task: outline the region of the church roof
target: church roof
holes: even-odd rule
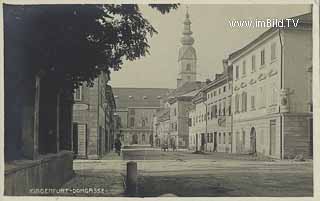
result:
[[[195,90],[202,88],[205,84],[204,82],[196,81],[190,81],[185,83],[179,87],[175,89],[167,96],[169,100],[172,100],[178,97],[181,97],[188,94],[189,93]]]
[[[164,88],[113,88],[113,92],[116,100],[117,105],[117,109],[124,109],[130,107],[160,107],[160,99],[163,99],[168,94],[172,91],[172,89]]]
[[[179,61],[182,59],[196,59],[196,52],[194,48],[192,46],[194,42],[194,38],[190,35],[192,35],[191,26],[191,22],[189,16],[190,18],[188,11],[186,13],[186,17],[184,23],[184,29],[182,33],[183,35],[181,39],[181,42],[182,46],[179,50],[179,54],[178,61]]]

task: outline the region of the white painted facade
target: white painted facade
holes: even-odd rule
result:
[[[233,96],[232,100],[233,114],[233,152],[240,152],[245,153],[254,152],[276,158],[287,158],[299,154],[310,155],[308,146],[310,146],[310,127],[308,124],[309,120],[312,116],[310,109],[310,79],[308,79],[310,67],[312,66],[312,33],[310,25],[297,28],[280,30],[278,29],[270,30],[250,44],[241,52],[230,57],[230,61],[233,66]],[[295,126],[296,122],[300,126]]]
[[[223,74],[219,74],[214,81],[207,83],[207,86],[203,87],[197,96],[193,97],[194,108],[189,112],[189,116],[191,123],[189,137],[190,144],[189,149],[196,150],[201,150],[211,152],[231,152],[232,138],[232,114],[231,110],[232,80],[231,72],[228,75],[228,67],[225,67]],[[229,68],[232,70],[232,67]]]

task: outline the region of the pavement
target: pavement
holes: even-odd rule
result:
[[[86,196],[124,196],[124,192],[123,183],[126,172],[126,163],[130,161],[136,161],[138,166],[138,196],[145,197],[153,197],[165,194],[180,196],[204,196],[213,197],[225,196],[229,197],[240,196],[258,196],[271,197],[275,196],[288,197],[313,196],[313,164],[311,160],[301,162],[286,160],[264,160],[247,155],[238,155],[222,153],[194,154],[187,152],[162,152],[157,150],[149,151],[145,150],[127,151],[124,150],[120,157],[115,152],[107,154],[102,160],[74,160],[74,169],[77,175],[63,187],[73,188],[86,188],[93,187],[105,189],[105,193],[95,194],[80,194]]]

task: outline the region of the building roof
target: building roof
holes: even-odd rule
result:
[[[240,49],[234,52],[229,55],[229,59],[233,59],[240,55],[240,54],[244,52],[250,48],[259,41],[266,37],[267,36],[274,31],[279,29],[276,27],[272,27],[270,28],[261,34],[256,38],[252,41]],[[296,20],[299,19],[298,27],[303,25],[304,24],[312,23],[312,13],[307,13],[305,14],[289,18],[286,19],[292,19]],[[291,28],[294,26],[289,27]],[[287,28],[289,28],[288,27],[284,27]]]
[[[182,85],[179,87],[173,90],[168,96],[168,98],[172,98],[180,96],[195,90],[198,89],[199,89],[203,86],[204,86],[205,83],[204,82],[196,81],[190,81],[192,82],[187,82]]]
[[[158,119],[158,121],[162,122],[163,121],[169,120],[170,118],[170,109],[168,108],[162,108],[162,109],[158,111],[156,115],[157,115]]]
[[[310,22],[308,23],[312,22],[312,13],[306,13],[301,15],[300,15],[290,18],[292,19],[296,19],[294,20],[299,19],[299,22]]]
[[[177,99],[181,97],[181,98],[185,98],[187,99],[191,97],[189,93],[193,93],[194,90],[201,89],[204,85],[205,87],[205,82],[197,81],[190,81],[185,83],[171,92],[167,97],[170,104],[174,103]]]
[[[201,90],[202,89],[197,89],[195,90],[194,90],[185,94],[184,94],[179,97],[193,97],[198,94]]]
[[[130,107],[160,107],[160,99],[162,99],[168,94],[172,91],[172,89],[164,88],[113,88],[113,92],[116,100],[117,106],[118,109],[122,109]]]

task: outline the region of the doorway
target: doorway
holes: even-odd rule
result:
[[[204,151],[205,141],[205,135],[203,132],[201,135],[201,151]]]
[[[196,151],[198,151],[198,134],[196,134]]]
[[[132,137],[132,144],[138,144],[138,135],[136,134],[135,133]]]
[[[269,153],[271,156],[275,155],[276,143],[276,120],[271,120],[270,123],[270,149]]]
[[[217,132],[214,132],[214,142],[213,140],[214,144],[214,148],[213,151],[216,152],[217,152]]]
[[[253,154],[257,153],[256,152],[256,131],[254,127],[251,128],[250,137],[250,152]]]
[[[240,137],[240,132],[236,132],[236,152],[239,153],[241,152],[241,145],[240,142],[241,144]]]
[[[78,154],[78,125],[75,121],[73,124],[73,148],[74,156],[75,158]]]
[[[153,135],[152,133],[149,137],[149,143],[152,147],[153,145]]]

